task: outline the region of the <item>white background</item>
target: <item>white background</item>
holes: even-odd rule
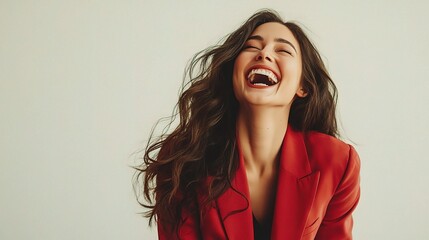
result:
[[[131,184],[133,172],[130,167],[138,162],[138,154],[133,154],[144,146],[151,128],[158,119],[170,114],[176,102],[184,68],[193,54],[213,44],[236,28],[256,10],[266,7],[275,9],[287,20],[297,20],[305,25],[310,36],[318,47],[339,89],[339,110],[345,140],[354,142],[362,160],[362,199],[355,213],[355,239],[427,239],[429,235],[429,161],[427,152],[429,148],[428,106],[429,102],[429,34],[427,1],[302,1],[211,1],[135,1],[115,0],[71,1],[11,1],[0,0],[0,239],[156,239],[156,230],[147,228],[147,221],[136,213],[142,210],[136,203]]]

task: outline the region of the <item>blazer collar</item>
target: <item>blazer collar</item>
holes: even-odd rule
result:
[[[292,127],[288,126],[281,152],[276,198],[272,229],[272,239],[301,239],[307,220],[311,208],[315,197],[320,175],[318,171],[312,172],[308,157],[304,134],[293,129]]]
[[[303,133],[294,130],[292,127],[288,126],[281,149],[277,190],[273,220],[271,239],[300,239],[306,223],[308,214],[314,199],[317,188],[319,177],[319,172],[312,173],[307,154]],[[243,155],[239,148],[239,166],[229,188],[216,201],[221,219],[223,225],[228,239],[253,239],[253,227],[252,210],[250,204],[250,197]]]
[[[289,173],[298,179],[305,176],[311,174],[312,170],[308,160],[308,156],[304,139],[304,134],[295,130],[289,125],[286,132],[283,142],[280,154],[280,162],[279,167],[280,175],[284,171]]]

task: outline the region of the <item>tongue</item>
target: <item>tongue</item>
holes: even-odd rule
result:
[[[271,86],[272,84],[267,76],[259,74],[255,74],[250,77],[250,82],[254,85],[260,85]]]

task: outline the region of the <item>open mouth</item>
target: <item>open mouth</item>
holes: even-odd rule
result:
[[[276,75],[271,71],[267,69],[257,68],[256,69],[252,69],[249,73],[247,78],[248,78],[249,83],[256,86],[266,86],[264,87],[272,86],[278,83],[278,80]]]

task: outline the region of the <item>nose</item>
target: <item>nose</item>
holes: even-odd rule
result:
[[[271,62],[272,61],[272,57],[270,55],[267,50],[262,50],[257,54],[256,59],[257,61],[266,60]]]

